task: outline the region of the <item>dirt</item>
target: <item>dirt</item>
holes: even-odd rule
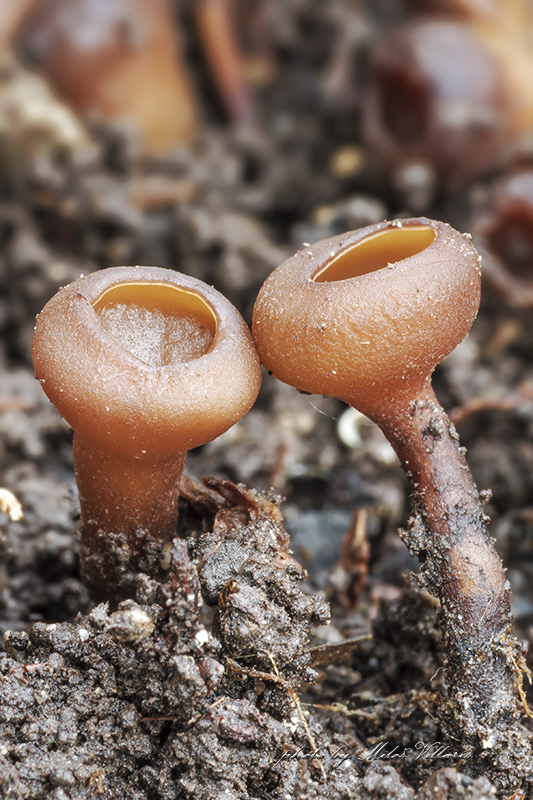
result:
[[[264,66],[252,83],[256,122],[245,128],[230,124],[203,58],[187,2],[176,7],[203,123],[193,144],[165,158],[143,160],[127,131],[92,120],[79,126],[66,144],[53,112],[37,133],[22,119],[23,132],[3,124],[2,92],[22,86],[27,68],[5,56],[0,82],[0,482],[23,506],[21,520],[0,511],[0,625],[5,647],[0,654],[0,796],[9,800],[78,800],[121,797],[125,800],[317,798],[479,800],[529,797],[533,791],[532,724],[524,710],[500,736],[497,748],[475,748],[450,736],[446,721],[445,659],[437,600],[418,585],[418,565],[396,532],[407,525],[411,509],[406,479],[380,430],[335,399],[303,396],[265,374],[260,397],[247,416],[219,439],[190,453],[181,487],[179,527],[171,551],[162,552],[155,572],[137,574],[134,596],[119,605],[95,605],[79,576],[76,532],[80,522],[69,431],[34,379],[29,351],[35,315],[60,286],[92,270],[118,264],[153,264],[185,272],[214,285],[235,303],[249,322],[257,290],[271,270],[304,244],[387,218],[423,213],[467,231],[507,164],[454,190],[392,185],[361,137],[366,53],[375,37],[410,14],[397,3],[365,7],[342,0],[293,0],[269,5],[242,0],[240,23],[244,46]],[[437,369],[433,381],[439,400],[455,422],[478,488],[493,492],[484,507],[511,585],[515,634],[527,644],[533,639],[533,383],[531,310],[511,308],[487,282],[479,315],[470,335]]]

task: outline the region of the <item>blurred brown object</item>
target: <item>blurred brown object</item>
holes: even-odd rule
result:
[[[472,24],[480,38],[497,59],[501,67],[510,100],[511,109],[509,121],[511,133],[518,137],[533,132],[533,6],[530,0],[493,0],[489,13],[478,13],[475,17],[473,11],[477,5],[469,3]]]
[[[461,22],[432,17],[415,20],[384,34],[376,43],[370,55],[368,84],[363,111],[363,128],[365,140],[387,167],[398,173],[411,165],[421,165],[434,171],[441,184],[452,188],[488,170],[496,160],[508,136],[507,123],[510,108],[506,85],[499,62],[472,28]]]
[[[532,85],[533,63],[533,5],[530,0],[410,0],[410,5],[423,11],[436,12],[461,21],[467,25],[478,39],[497,60],[505,85],[510,107],[507,122],[511,134],[519,137],[523,134],[533,130],[533,92]]]
[[[368,574],[368,563],[370,555],[370,546],[367,536],[368,511],[360,507],[353,512],[348,528],[342,542],[339,561],[330,578],[330,583],[334,587],[338,601],[346,608],[354,608],[357,604]]]
[[[148,175],[142,174],[133,177],[127,184],[127,192],[129,200],[134,207],[142,211],[179,204],[190,199],[195,193],[197,186],[192,180],[159,174]]]
[[[149,154],[158,154],[190,141],[196,131],[197,119],[196,106],[180,56],[178,39],[170,0],[40,0],[23,27],[20,39],[20,45],[68,102],[82,115],[96,114],[106,120],[131,122],[137,126],[143,151]]]
[[[505,176],[494,184],[486,209],[473,220],[471,227],[478,247],[483,255],[483,276],[492,291],[508,305],[514,308],[533,308],[533,167],[516,170]]]
[[[36,5],[37,0],[3,0],[0,4],[0,48],[11,42],[26,18]]]
[[[199,0],[195,11],[200,40],[214,79],[229,116],[236,124],[249,123],[252,119],[252,103],[245,78],[246,66],[235,35],[233,0]]]
[[[533,411],[533,383],[530,381],[524,381],[517,387],[509,391],[499,398],[477,398],[454,409],[449,416],[452,423],[456,425],[460,424],[471,415],[487,411],[493,411],[512,412],[531,415]]]

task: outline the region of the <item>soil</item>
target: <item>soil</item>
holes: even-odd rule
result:
[[[0,482],[21,503],[23,518],[0,511],[0,625],[5,645],[0,657],[0,797],[12,800],[107,800],[346,798],[371,800],[527,798],[533,790],[532,725],[525,711],[496,749],[453,739],[446,724],[446,687],[438,602],[417,581],[418,564],[397,534],[411,515],[407,482],[387,441],[374,425],[335,399],[302,395],[265,374],[258,402],[244,419],[217,440],[190,453],[181,487],[179,529],[170,551],[159,554],[157,569],[137,574],[133,596],[119,605],[95,604],[79,577],[76,534],[80,518],[68,427],[47,400],[33,374],[30,352],[34,317],[59,287],[89,271],[117,264],[154,264],[190,274],[214,285],[235,303],[248,321],[259,286],[274,267],[305,244],[383,219],[422,213],[468,231],[495,181],[513,161],[509,153],[492,173],[453,190],[393,185],[361,136],[366,52],[382,31],[411,15],[397,3],[360,6],[347,0],[294,0],[267,4],[241,0],[240,34],[251,65],[255,123],[244,127],[228,120],[191,24],[191,4],[175,5],[203,123],[194,144],[162,159],[143,159],[128,131],[90,119],[66,145],[52,111],[38,133],[22,120],[23,132],[4,125],[3,93],[23,85],[26,66],[5,56],[0,79]],[[512,588],[515,633],[525,644],[533,640],[533,329],[530,308],[514,309],[485,284],[481,310],[470,335],[436,370],[433,386],[457,427],[478,488],[493,491],[485,509]]]

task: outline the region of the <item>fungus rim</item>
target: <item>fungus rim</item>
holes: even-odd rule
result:
[[[428,250],[437,238],[437,229],[429,225],[398,225],[390,222],[389,226],[369,234],[338,253],[326,264],[310,277],[313,283],[336,283],[360,278],[369,274],[390,268],[396,264],[407,260]],[[419,234],[424,234],[424,239],[429,240],[421,246],[408,247],[408,242],[398,244],[404,247],[403,253],[400,248],[394,253],[395,240],[408,236],[412,239],[419,238]],[[331,273],[351,271],[352,267],[366,260],[377,262],[368,268],[338,277],[330,275]],[[391,259],[387,258],[387,253],[391,254]],[[382,241],[390,239],[394,240],[392,242]],[[429,238],[425,234],[430,234]]]

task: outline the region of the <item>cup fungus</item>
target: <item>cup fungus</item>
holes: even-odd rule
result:
[[[81,504],[80,556],[83,575],[99,598],[115,598],[125,593],[151,547],[160,554],[161,546],[176,535],[178,507],[178,485],[188,450],[210,441],[228,429],[249,410],[259,391],[261,376],[258,358],[247,326],[233,305],[214,289],[197,280],[173,271],[154,267],[120,267],[97,271],[60,290],[47,304],[37,319],[33,345],[34,368],[46,394],[74,430],[74,463]]]
[[[371,51],[366,94],[363,106],[363,126],[366,142],[398,176],[410,166],[419,165],[434,171],[442,183],[453,188],[467,180],[491,169],[506,140],[509,100],[499,62],[479,38],[474,30],[463,22],[429,18],[407,23],[385,34]]]
[[[437,170],[452,155],[460,174],[449,176],[441,172],[443,179],[473,176],[494,167],[495,157],[506,154],[510,146],[524,139],[528,141],[533,123],[533,47],[531,37],[533,6],[530,0],[410,0],[410,4],[428,14],[387,34],[377,46],[373,63],[370,92],[375,108],[368,110],[371,126],[379,137],[375,147],[390,158],[420,153],[424,158],[428,151]],[[410,142],[397,136],[406,129],[411,135]],[[369,145],[373,144],[369,129]],[[421,107],[425,98],[426,108]]]
[[[403,535],[409,549],[422,560],[421,581],[440,598],[450,703],[446,709],[455,731],[472,736],[482,728],[487,735],[516,712],[524,658],[511,631],[510,591],[500,559],[487,532],[480,499],[454,429],[437,400],[431,386],[431,374],[437,364],[463,340],[477,314],[480,294],[480,258],[469,240],[445,223],[419,218],[378,224],[323,241],[294,255],[275,270],[262,286],[255,305],[252,331],[263,365],[278,378],[306,392],[333,395],[358,409],[381,427],[397,454],[412,486],[415,513]]]
[[[109,121],[127,120],[137,126],[143,151],[149,154],[158,154],[190,141],[196,132],[197,111],[184,66],[181,61],[171,0],[41,0],[25,25],[19,40],[23,50],[45,73],[59,93],[79,112],[85,115],[96,114]]]

